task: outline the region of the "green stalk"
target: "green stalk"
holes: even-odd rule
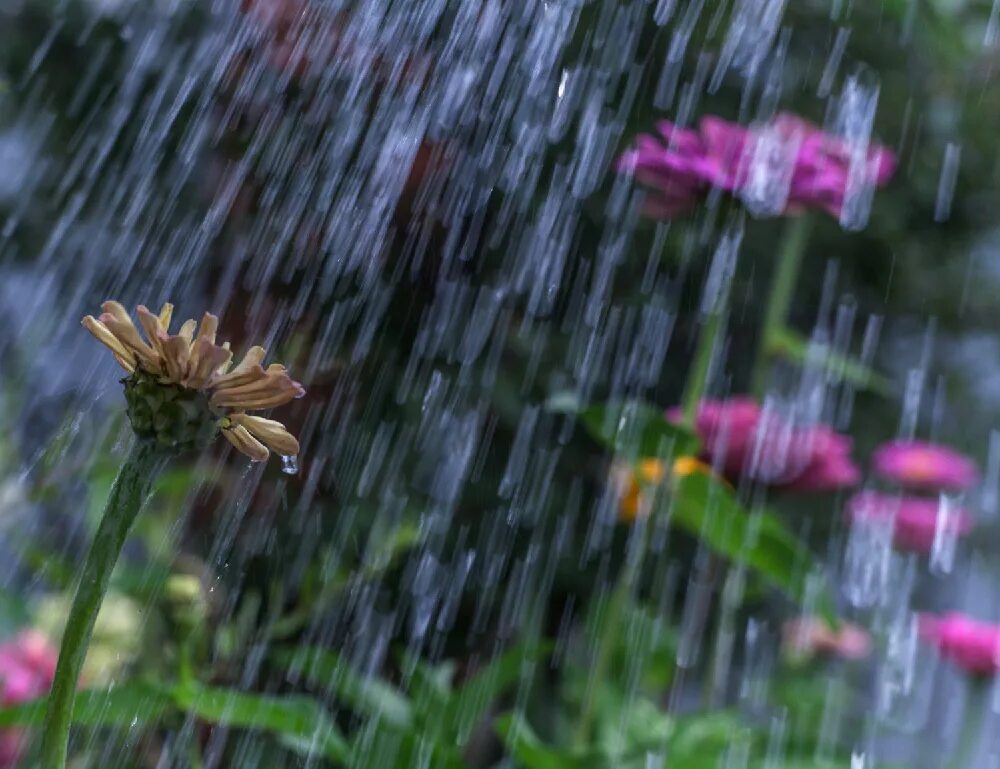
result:
[[[982,728],[985,722],[985,716],[989,709],[987,699],[990,695],[990,688],[988,684],[978,680],[973,680],[970,684],[970,689],[963,718],[964,722],[956,749],[955,761],[948,765],[954,769],[969,769],[974,766],[975,752],[979,745],[982,735]]]
[[[621,623],[637,577],[645,549],[647,533],[653,522],[646,520],[647,532],[643,532],[641,546],[636,548],[630,553],[619,575],[606,610],[606,616],[602,617],[597,653],[590,682],[586,690],[574,742],[575,746],[582,748],[589,744],[593,725],[598,694],[607,674],[615,644],[621,632]]]
[[[88,553],[62,639],[58,662],[49,698],[42,736],[41,769],[65,769],[68,741],[76,690],[96,618],[106,592],[111,575],[128,534],[160,468],[165,455],[155,444],[147,441],[137,441],[121,468],[112,488],[103,516]]]
[[[683,393],[682,404],[683,423],[685,427],[694,428],[698,407],[704,396],[715,347],[725,313],[724,302],[722,302],[723,307],[716,308],[706,317],[699,334],[691,371]]]
[[[755,363],[751,381],[751,392],[758,398],[762,397],[766,389],[768,372],[776,341],[786,325],[791,302],[809,235],[811,220],[806,214],[787,219],[778,254],[778,259],[773,275]]]

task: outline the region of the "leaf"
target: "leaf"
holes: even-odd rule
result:
[[[247,693],[228,689],[205,687],[195,683],[174,688],[174,699],[177,707],[209,723],[252,729],[263,729],[291,739],[292,745],[304,740],[310,743],[314,752],[318,750],[328,757],[337,760],[346,760],[350,753],[346,741],[320,704],[305,696],[280,697]]]
[[[425,734],[414,729],[398,727],[384,720],[372,720],[360,730],[351,745],[351,759],[348,764],[351,769],[410,769],[414,767],[431,767],[435,769],[469,769],[459,753],[456,746],[431,739]]]
[[[548,641],[531,645],[516,645],[490,661],[460,685],[450,699],[444,716],[449,728],[454,730],[456,743],[463,744],[467,741],[472,730],[499,696],[518,684],[540,659],[551,651],[553,644]]]
[[[839,354],[815,345],[792,330],[785,328],[776,331],[769,344],[769,353],[791,360],[803,366],[817,365],[832,374],[855,386],[867,389],[882,395],[889,395],[892,391],[892,382],[853,357]]]
[[[517,713],[509,713],[497,719],[495,723],[495,729],[510,752],[516,765],[528,769],[605,769],[607,765],[607,758],[597,751],[591,750],[584,751],[578,750],[562,749],[545,745],[533,731],[523,716]]]
[[[576,412],[590,434],[598,441],[616,453],[632,458],[661,458],[697,453],[699,446],[698,439],[690,430],[669,421],[661,409],[636,401],[608,403],[590,406]],[[572,404],[549,401],[553,411],[560,411],[568,405],[572,408]]]
[[[771,513],[764,511],[747,513],[725,485],[707,474],[694,473],[674,478],[674,495],[667,501],[671,523],[693,535],[714,552],[732,561],[743,562],[795,601],[801,603],[806,599],[805,578],[815,570],[814,560],[808,549]],[[825,616],[830,612],[828,597],[825,605],[820,608]]]
[[[398,726],[409,726],[413,721],[412,707],[406,697],[395,687],[376,678],[357,673],[350,664],[335,652],[318,647],[301,647],[297,649],[279,649],[272,652],[270,656],[275,663],[287,666],[289,675],[303,675],[309,683],[337,697],[353,710],[371,716],[376,716]]]
[[[73,723],[89,726],[133,726],[139,724],[156,724],[164,714],[172,709],[174,704],[170,691],[149,683],[131,682],[103,690],[83,690],[77,693],[73,713]],[[0,708],[0,727],[25,726],[40,724],[44,716],[47,700],[47,696],[26,703]]]

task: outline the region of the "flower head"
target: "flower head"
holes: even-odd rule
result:
[[[919,627],[921,636],[928,642],[937,648],[941,655],[951,660],[966,672],[976,675],[993,675],[1000,669],[1000,626],[979,621],[958,613],[952,613],[938,617],[927,615],[921,616]]]
[[[858,484],[861,473],[851,458],[851,440],[825,425],[797,426],[769,410],[762,409],[754,400],[746,397],[735,397],[725,400],[706,400],[701,402],[696,413],[695,430],[703,444],[703,457],[721,470],[732,480],[745,476],[774,487],[803,491],[818,491],[835,489]],[[680,420],[680,410],[671,408],[667,417],[674,421]]]
[[[0,645],[0,704],[8,706],[32,700],[47,693],[54,677],[57,658],[57,651],[44,635],[36,631],[28,630],[21,633],[13,639]],[[14,768],[19,765],[24,746],[23,732],[16,729],[0,730],[0,769]]]
[[[857,494],[847,502],[846,515],[851,521],[870,522],[892,521],[894,546],[900,550],[927,554],[933,549],[937,540],[943,535],[954,537],[964,536],[970,532],[973,526],[973,517],[963,508],[954,508],[935,499],[915,497],[901,497],[870,491],[865,491]]]
[[[643,211],[652,218],[669,219],[688,212],[713,187],[741,197],[754,214],[793,214],[808,209],[821,209],[840,219],[847,199],[865,189],[885,186],[895,170],[895,155],[888,149],[876,144],[862,146],[826,132],[793,114],[780,114],[768,122],[747,127],[711,115],[702,119],[697,129],[683,129],[668,121],[657,122],[658,136],[643,134],[618,159],[617,170],[631,173],[649,190]]]
[[[87,315],[81,323],[110,350],[129,375],[124,381],[130,421],[137,435],[176,450],[204,447],[220,428],[231,444],[255,461],[267,460],[269,447],[285,455],[296,455],[300,449],[294,437],[278,422],[244,413],[279,406],[305,394],[301,385],[290,378],[285,367],[275,363],[263,368],[265,350],[257,345],[249,349],[240,363],[233,366],[229,344],[216,345],[217,317],[206,312],[200,324],[187,319],[175,334],[168,333],[174,306],[166,303],[156,316],[141,304],[136,310],[146,338],[141,335],[123,305],[110,300],[102,305],[103,313],[96,318]]]
[[[619,504],[619,517],[622,521],[630,523],[648,512],[643,506],[647,494],[666,479],[667,472],[666,463],[658,459],[642,459],[633,467],[625,465],[618,466],[613,470],[612,477],[617,486],[620,495]],[[681,456],[674,461],[671,470],[673,477],[678,478],[697,473],[712,475],[712,468],[696,458],[689,456]]]
[[[839,630],[833,630],[824,619],[816,617],[803,617],[786,622],[782,629],[782,645],[787,655],[795,659],[809,658],[815,655],[833,656],[851,660],[863,659],[870,654],[872,646],[871,637],[866,630],[857,625],[842,623]]]
[[[900,440],[883,444],[873,453],[873,465],[876,472],[884,478],[907,488],[928,491],[950,490],[959,491],[967,489],[978,481],[977,465],[968,457],[946,446],[915,440]]]

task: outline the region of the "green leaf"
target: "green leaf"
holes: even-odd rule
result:
[[[90,726],[131,726],[139,724],[155,724],[169,711],[173,709],[174,702],[169,690],[149,683],[131,682],[103,690],[84,690],[77,693],[72,720],[76,724]],[[0,727],[27,726],[40,724],[44,716],[47,700],[47,696],[26,703],[0,708]]]
[[[521,714],[511,713],[498,718],[495,723],[495,728],[512,756],[516,765],[525,769],[607,769],[607,757],[597,751],[591,750],[562,749],[545,745],[533,731]]]
[[[882,395],[889,395],[892,391],[892,382],[853,357],[842,355],[828,350],[821,350],[822,354],[817,355],[809,341],[792,330],[785,328],[776,331],[769,344],[769,353],[795,362],[803,366],[817,365],[852,385],[873,391]]]
[[[412,707],[406,697],[395,687],[378,679],[357,673],[349,663],[333,651],[317,647],[302,647],[297,649],[276,649],[269,655],[273,662],[287,667],[289,675],[302,675],[311,684],[335,696],[351,709],[363,714],[380,718],[398,726],[409,726],[413,721]]]
[[[553,644],[548,641],[531,645],[515,645],[485,665],[461,684],[449,700],[444,719],[449,729],[454,730],[455,741],[459,744],[465,744],[472,730],[485,714],[498,697],[515,686],[525,677],[529,676],[540,659],[551,651]]]
[[[328,757],[337,760],[346,760],[350,753],[346,741],[321,705],[310,698],[302,696],[279,697],[246,693],[233,690],[190,684],[173,689],[176,707],[210,723],[242,728],[267,730],[289,738],[292,745],[308,741],[314,751],[318,750]]]
[[[699,447],[698,439],[691,431],[668,420],[665,414],[661,409],[636,401],[608,403],[590,406],[576,412],[588,431],[596,440],[615,452],[629,458],[664,458],[696,453]],[[553,411],[561,411],[565,404],[557,403],[552,406]]]
[[[708,548],[729,560],[744,563],[795,601],[801,603],[806,599],[806,578],[817,570],[813,558],[807,548],[771,513],[764,511],[749,513],[743,509],[727,486],[707,474],[693,473],[674,478],[674,495],[666,500],[671,523],[695,536]],[[832,622],[829,600],[826,595],[820,608],[825,617]]]

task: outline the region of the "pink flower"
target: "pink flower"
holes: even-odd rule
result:
[[[875,451],[872,460],[875,471],[884,478],[908,488],[929,491],[947,490],[958,491],[968,489],[978,481],[977,465],[968,457],[946,446],[913,440],[899,440],[884,444]]]
[[[46,694],[51,686],[54,675],[57,658],[57,652],[44,636],[35,631],[24,631],[14,639],[0,645],[0,701],[4,705],[12,705],[31,700]],[[0,730],[0,769],[12,769],[17,766],[23,750],[23,731],[16,729]]]
[[[746,397],[735,397],[724,401],[706,400],[700,404],[696,415],[695,430],[703,444],[703,457],[721,470],[729,479],[736,479],[743,475],[776,487],[805,491],[829,490],[858,484],[861,473],[850,457],[851,440],[823,425],[797,427],[773,413],[763,411],[755,401]],[[668,411],[668,418],[674,421],[680,420],[680,410],[675,408]]]
[[[958,613],[951,613],[938,617],[925,615],[920,618],[920,633],[923,638],[937,648],[942,656],[951,660],[966,672],[977,675],[990,675],[1000,670],[1000,626],[978,621]]]
[[[893,521],[893,537],[895,546],[901,550],[920,553],[928,553],[933,549],[936,538],[941,533],[956,537],[968,534],[973,527],[973,517],[963,508],[950,509],[935,499],[915,497],[901,497],[870,491],[865,491],[857,494],[848,501],[846,513],[851,521]]]
[[[834,631],[825,620],[817,617],[802,617],[798,619],[786,622],[782,629],[783,647],[788,654],[794,657],[810,657],[816,654],[834,656],[852,660],[864,659],[870,654],[872,646],[871,637],[865,629],[857,625],[842,623],[838,631]]]
[[[666,120],[656,124],[660,137],[644,134],[618,159],[617,170],[630,172],[650,190],[643,211],[652,218],[667,219],[686,213],[713,187],[741,196],[755,214],[790,214],[813,208],[824,210],[840,219],[847,198],[868,188],[885,186],[896,168],[893,152],[879,145],[857,146],[794,115],[780,114],[769,122],[747,128],[711,115],[702,119],[697,130],[681,128]]]

